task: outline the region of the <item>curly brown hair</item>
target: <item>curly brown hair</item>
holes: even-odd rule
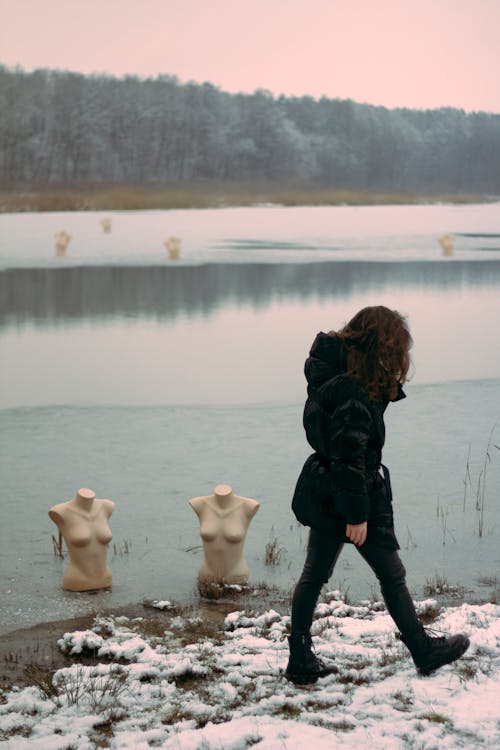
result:
[[[371,401],[377,401],[387,398],[392,401],[398,394],[398,385],[406,381],[410,364],[409,351],[413,343],[406,319],[401,313],[383,306],[372,306],[361,309],[339,332],[329,332],[344,341],[348,349],[348,373],[362,385]]]

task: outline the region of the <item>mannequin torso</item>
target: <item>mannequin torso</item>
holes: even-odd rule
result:
[[[203,543],[205,558],[199,570],[198,578],[200,582],[247,583],[249,574],[248,566],[243,558],[243,550],[247,529],[260,504],[256,500],[235,495],[229,485],[218,485],[215,489],[213,495],[196,497],[188,501],[200,520],[200,533]]]
[[[71,558],[63,578],[63,588],[72,591],[81,591],[111,587],[112,575],[106,560],[107,546],[111,540],[112,534],[107,521],[113,512],[115,505],[111,500],[95,498],[95,492],[86,488],[81,488],[72,500],[53,506],[49,511],[49,517],[58,527],[66,543]]]

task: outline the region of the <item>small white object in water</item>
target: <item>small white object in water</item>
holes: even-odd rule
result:
[[[152,602],[152,606],[161,610],[169,609],[173,606],[171,602],[167,600],[155,600]]]

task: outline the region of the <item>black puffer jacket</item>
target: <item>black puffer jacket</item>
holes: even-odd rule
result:
[[[327,528],[346,541],[345,528],[347,523],[356,524],[368,521],[367,543],[372,542],[393,549],[400,548],[394,533],[390,480],[387,469],[383,467],[384,477],[381,473],[381,459],[385,436],[383,414],[388,403],[375,403],[369,400],[361,385],[347,374],[347,349],[341,339],[320,332],[316,337],[305,365],[305,373],[308,385],[308,396],[304,409],[303,422],[307,439],[314,452],[306,461],[297,482],[292,506],[300,521],[314,527]],[[396,400],[406,397],[401,388]]]

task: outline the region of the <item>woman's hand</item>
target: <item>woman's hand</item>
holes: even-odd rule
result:
[[[346,536],[358,547],[362,546],[366,539],[367,533],[367,523],[366,521],[360,524],[347,524],[346,529]]]

